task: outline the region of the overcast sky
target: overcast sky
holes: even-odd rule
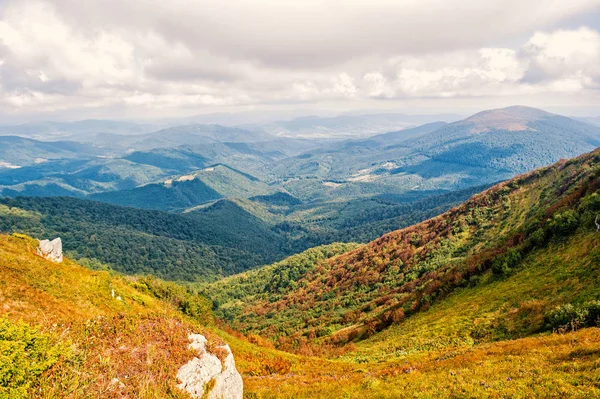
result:
[[[204,1],[184,0],[54,0],[50,1],[0,0],[0,114],[5,120],[63,118],[142,118],[178,116],[218,112],[311,110],[317,112],[345,112],[361,110],[389,110],[407,113],[467,112],[522,103],[572,115],[600,115],[600,0],[252,0]]]

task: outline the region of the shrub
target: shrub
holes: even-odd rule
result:
[[[563,212],[557,212],[553,217],[550,226],[555,235],[560,236],[567,236],[572,232],[576,230],[579,224],[579,215],[575,211],[571,210],[567,210]]]
[[[535,246],[539,246],[543,245],[546,239],[546,232],[541,228],[540,228],[531,233],[530,238],[531,243]]]
[[[594,193],[582,198],[582,199],[580,203],[580,208],[583,210],[588,210],[592,212],[600,212],[600,194],[598,193]]]
[[[512,248],[502,255],[498,256],[492,263],[492,270],[495,274],[499,275],[504,276],[510,275],[512,271],[518,264],[521,260],[521,256],[520,252],[516,249]]]
[[[157,298],[170,303],[184,314],[200,322],[205,325],[212,325],[214,322],[214,317],[212,312],[213,304],[210,300],[189,290],[178,284],[157,279],[151,276],[140,278],[132,284],[139,291],[150,294]]]
[[[13,324],[7,318],[0,318],[0,399],[17,399],[29,397],[30,389],[35,385],[37,380],[43,373],[51,368],[65,354],[69,353],[68,349],[54,343],[50,336],[41,332],[37,328],[31,327],[24,323]]]
[[[574,330],[583,327],[595,326],[600,324],[600,301],[596,300],[579,305],[567,304],[555,307],[545,317],[547,327],[553,330],[565,330],[572,329]]]
[[[549,312],[546,317],[546,322],[549,328],[554,330],[577,329],[585,324],[587,313],[582,311],[582,309],[570,304],[564,304],[556,307]]]
[[[478,275],[474,275],[469,278],[469,287],[475,287],[480,284],[481,280],[481,277]]]
[[[587,315],[586,324],[590,326],[600,325],[600,300],[595,301],[587,302],[584,306],[587,311]]]

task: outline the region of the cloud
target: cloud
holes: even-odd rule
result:
[[[599,4],[597,0],[571,0],[567,3],[562,0],[489,0],[485,2],[478,0],[379,0],[375,1],[359,0],[278,0],[240,0],[233,3],[214,0],[172,0],[167,3],[147,0],[110,1],[84,0],[53,0],[53,3],[68,23],[92,36],[95,29],[111,30],[153,31],[172,43],[180,43],[194,51],[200,50],[231,59],[252,59],[265,65],[294,68],[331,65],[365,54],[424,53],[482,46],[489,42],[538,29],[560,20],[589,11]]]
[[[540,94],[567,93],[597,101],[600,78],[600,34],[593,27],[554,28],[569,18],[600,10],[600,0],[529,0],[492,0],[484,2],[477,0],[403,0],[259,1],[241,0],[234,2],[173,0],[165,3],[148,0],[105,0],[4,0],[0,12],[0,113],[76,112],[82,109],[131,109],[142,115],[149,109],[158,110],[157,115],[180,111],[247,106],[269,106],[277,104],[330,102],[350,107],[381,100],[392,101],[440,98],[514,98]]]
[[[515,50],[502,48],[483,48],[478,50],[436,54],[423,57],[394,57],[388,61],[388,75],[387,79],[380,71],[372,71],[365,74],[363,79],[367,87],[366,92],[369,96],[390,98],[402,96],[431,96],[436,97],[473,96],[479,96],[497,91],[499,86],[516,83],[523,76],[525,69],[524,63],[518,58]],[[389,73],[390,65],[392,66],[393,74]]]
[[[387,98],[405,96],[455,97],[459,96],[474,97],[544,93],[577,93],[584,94],[585,90],[599,90],[600,66],[600,33],[587,27],[573,30],[560,30],[552,32],[536,32],[523,45],[516,49],[504,48],[482,48],[478,50],[449,52],[421,57],[399,57],[390,59],[389,63],[394,65],[395,77],[386,79],[379,71],[372,71],[364,75],[367,95],[376,97],[383,96]]]
[[[523,58],[529,62],[529,67],[523,81],[533,83],[553,81],[559,80],[580,82],[580,88],[597,88],[600,81],[600,33],[587,27],[583,27],[576,30],[559,30],[555,32],[539,32],[533,35],[523,48]]]

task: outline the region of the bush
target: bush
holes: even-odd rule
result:
[[[69,353],[68,349],[54,343],[49,335],[41,333],[38,329],[23,323],[12,324],[7,318],[0,318],[0,399],[17,399],[29,397],[30,390],[36,383],[41,374],[49,369],[65,354]]]
[[[518,265],[522,257],[520,253],[517,249],[512,248],[502,255],[498,256],[492,263],[492,271],[497,275],[503,276],[507,276],[511,274],[513,269]]]
[[[139,291],[150,294],[157,298],[170,303],[176,308],[184,314],[198,321],[204,325],[212,325],[214,322],[214,316],[212,312],[213,303],[203,296],[196,294],[182,286],[175,283],[157,279],[151,276],[140,278],[132,284]]]
[[[559,306],[551,310],[545,317],[547,328],[554,330],[561,330],[565,331],[570,329],[574,330],[579,328],[600,325],[600,301],[596,300],[579,305],[567,304]]]
[[[589,228],[596,229],[594,222],[600,214],[600,194],[594,193],[583,198],[580,203],[579,210],[581,217],[581,224]]]
[[[599,300],[588,302],[584,305],[587,311],[587,315],[586,324],[589,326],[596,326],[600,325],[600,301]]]
[[[533,232],[530,236],[530,240],[534,247],[535,246],[539,246],[543,245],[546,239],[546,233],[543,228],[539,228]]]
[[[579,225],[579,215],[575,211],[571,210],[567,210],[563,212],[557,212],[553,217],[550,226],[555,235],[560,236],[567,236],[572,232],[576,230]]]
[[[469,287],[475,287],[480,284],[481,280],[481,277],[478,275],[474,275],[469,278],[469,284],[468,282]]]
[[[577,329],[585,325],[587,317],[587,312],[581,308],[570,304],[567,304],[556,307],[547,314],[546,319],[547,324],[550,329],[555,330]]]
[[[600,212],[600,194],[598,193],[593,193],[581,199],[580,206],[581,210],[585,210],[593,212]]]

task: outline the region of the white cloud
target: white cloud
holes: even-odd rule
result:
[[[597,102],[600,88],[600,34],[594,28],[548,29],[571,17],[599,10],[600,0],[532,0],[525,2],[518,0],[438,0],[316,1],[236,1],[234,10],[229,2],[173,0],[168,3],[142,0],[100,2],[91,0],[4,0],[0,13],[0,112],[30,114],[61,110],[74,113],[79,109],[131,109],[144,116],[149,108],[168,114],[172,111],[304,102],[308,103],[333,102],[350,107],[381,100],[392,101],[440,98],[495,98],[520,99],[541,94],[554,99],[566,93]]]
[[[333,92],[338,93],[345,96],[352,97],[356,94],[358,90],[354,84],[354,80],[351,76],[346,73],[341,73],[335,80],[334,85]]]
[[[364,75],[363,79],[366,83],[367,88],[366,92],[369,97],[380,98],[391,98],[395,96],[395,92],[381,72],[369,72]]]
[[[497,90],[499,85],[513,84],[522,78],[525,68],[523,62],[519,60],[514,50],[499,48],[485,48],[478,50],[451,52],[419,57],[394,57],[388,63],[394,71],[390,79],[386,79],[380,72],[373,71],[364,75],[368,95],[376,97],[382,96],[388,98],[400,96],[418,96],[451,97],[460,95],[471,96],[487,94]]]
[[[564,85],[575,89],[589,87],[598,87],[600,76],[600,33],[587,27],[583,27],[576,30],[561,30],[554,32],[539,32],[533,35],[523,48],[523,55],[530,63],[526,80],[533,82],[559,80],[566,82],[572,82]],[[573,80],[579,83],[574,85]]]
[[[504,96],[539,93],[578,93],[583,95],[586,90],[599,90],[600,66],[600,33],[587,27],[583,27],[575,30],[560,30],[553,32],[536,32],[518,49],[502,48],[483,48],[478,50],[450,52],[424,56],[402,57],[392,58],[389,63],[394,64],[395,75],[394,79],[386,79],[381,73],[374,71],[367,73],[364,77],[368,95],[377,97],[386,93],[384,97],[417,96],[446,97],[467,96],[477,97],[488,96]]]

